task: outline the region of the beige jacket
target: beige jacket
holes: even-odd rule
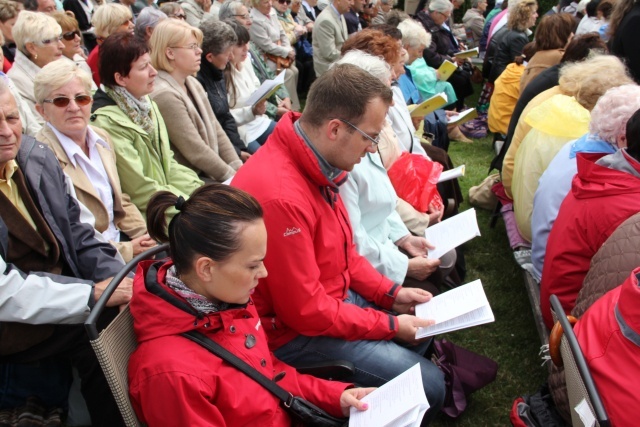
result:
[[[131,202],[129,196],[121,192],[121,186],[116,167],[116,157],[111,140],[106,132],[96,127],[91,127],[111,148],[110,150],[97,143],[96,145],[113,191],[114,200],[113,207],[114,223],[116,227],[130,238],[133,239],[145,234],[147,230],[145,221],[137,207]],[[54,152],[63,171],[71,178],[78,200],[88,208],[95,217],[95,229],[100,232],[104,232],[109,226],[108,213],[93,185],[80,166],[76,167],[70,160],[55,134],[48,125],[45,125],[37,135],[37,140],[48,145]],[[131,242],[111,242],[127,263],[133,258],[133,246]]]
[[[337,14],[330,3],[318,16],[315,22],[314,26],[312,43],[313,47],[313,56],[314,68],[317,78],[329,69],[330,65],[340,57],[340,51],[348,36],[346,22],[343,16]]]
[[[233,176],[242,163],[238,157],[232,144],[216,118],[208,100],[207,94],[195,77],[188,77],[186,83],[187,91],[191,94],[191,98],[168,72],[159,70],[154,89],[151,96],[158,106],[166,125],[171,145],[178,162],[194,170],[199,175],[221,182],[225,181]]]

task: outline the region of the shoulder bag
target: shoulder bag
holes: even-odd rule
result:
[[[292,425],[297,426],[326,427],[344,427],[348,425],[348,420],[345,418],[336,418],[304,399],[293,395],[253,368],[248,364],[220,345],[203,334],[195,331],[190,331],[180,335],[202,346],[212,353],[233,366],[254,380],[279,399],[281,404],[290,416],[293,422]]]

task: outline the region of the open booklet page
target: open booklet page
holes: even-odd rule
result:
[[[415,338],[422,338],[491,322],[495,319],[480,280],[476,280],[465,285],[458,287],[432,298],[429,302],[417,305],[415,311],[417,317],[435,320],[437,324],[424,328],[419,328]]]
[[[249,97],[246,102],[246,105],[250,105],[252,106],[268,98],[276,92],[280,86],[284,84],[285,71],[284,70],[273,79],[271,80],[269,79],[265,80],[259,88],[253,93]]]
[[[366,396],[361,400],[369,404],[369,408],[365,411],[359,411],[353,408],[350,409],[349,427],[419,427],[423,416],[430,407],[423,388],[420,364],[414,366]]]
[[[425,238],[436,248],[428,253],[429,258],[440,258],[442,255],[477,236],[481,235],[478,227],[475,209],[472,208],[427,228],[425,232]]]
[[[412,117],[422,117],[447,105],[448,100],[446,95],[443,91],[431,97],[419,104],[409,106],[408,108]]]
[[[478,117],[477,109],[473,108],[468,109],[463,111],[453,116],[447,117],[448,125],[459,125]]]

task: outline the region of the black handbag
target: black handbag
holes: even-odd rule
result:
[[[293,395],[253,368],[248,364],[203,334],[195,331],[190,331],[180,335],[202,346],[218,357],[227,362],[257,382],[279,399],[281,404],[290,416],[292,420],[292,425],[297,426],[324,427],[343,427],[348,425],[348,418],[337,418],[331,415],[304,399]]]

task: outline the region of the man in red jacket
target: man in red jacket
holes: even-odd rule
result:
[[[347,172],[368,152],[374,152],[392,97],[390,89],[368,73],[357,67],[347,64],[334,67],[316,81],[309,92],[304,114],[290,113],[282,117],[266,144],[238,171],[231,184],[251,193],[262,204],[268,235],[267,255],[264,262],[270,275],[261,280],[254,295],[255,304],[269,339],[269,345],[278,358],[292,365],[331,359],[347,359],[356,365],[356,375],[351,380],[363,386],[380,386],[417,363],[421,365],[423,386],[431,407],[422,423],[428,424],[443,403],[445,388],[441,372],[422,355],[429,343],[415,340],[416,328],[433,323],[411,315],[416,304],[428,301],[432,296],[424,290],[404,288],[378,273],[367,260],[356,252],[348,214],[339,195],[339,187],[348,177]]]

